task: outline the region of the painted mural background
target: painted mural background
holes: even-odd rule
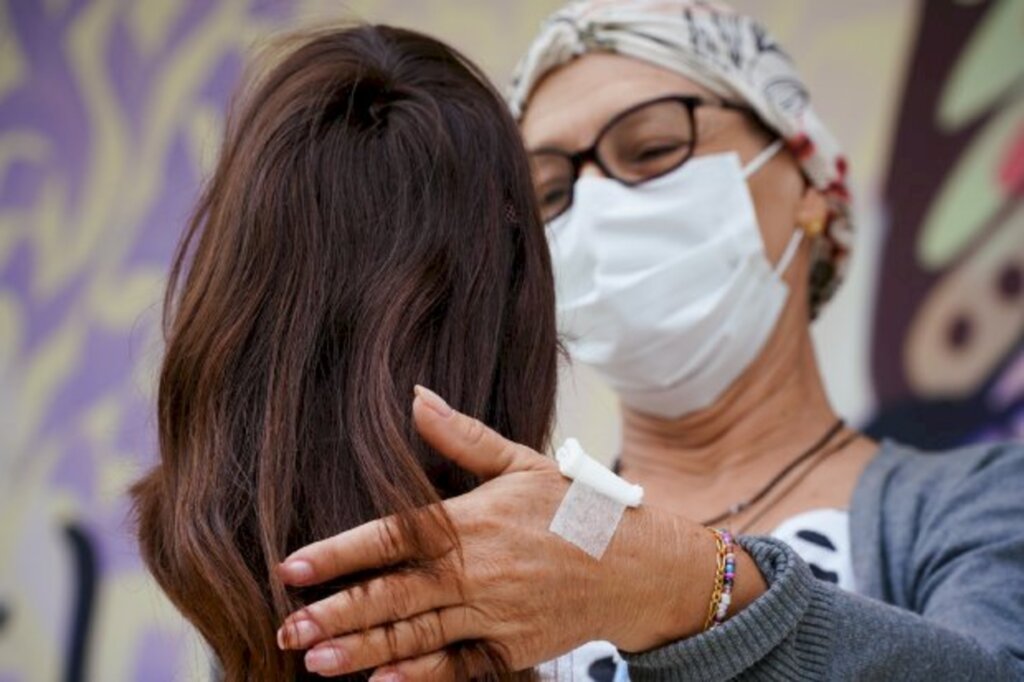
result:
[[[144,572],[134,550],[123,489],[154,457],[150,397],[161,348],[156,326],[164,271],[198,186],[216,151],[223,108],[250,43],[277,28],[320,15],[361,17],[413,26],[452,41],[480,62],[498,80],[504,79],[540,18],[560,3],[549,0],[400,0],[338,3],[270,0],[0,0],[0,682],[47,680],[205,680],[212,676],[206,654]],[[1024,1],[739,0],[733,4],[760,15],[798,62],[822,114],[849,150],[860,223],[851,277],[814,331],[830,394],[840,410],[877,433],[933,446],[1024,434]],[[590,449],[607,457],[618,447],[613,398],[586,370],[567,371],[559,415],[560,431],[580,436]]]
[[[1006,438],[1024,435],[1024,261],[1024,2],[987,3],[928,2],[922,9],[919,34],[910,54],[910,73],[898,115],[884,197],[890,229],[881,260],[871,357],[878,410],[869,430],[928,447],[981,439]]]

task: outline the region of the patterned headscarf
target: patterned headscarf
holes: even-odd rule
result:
[[[787,55],[758,22],[719,3],[699,0],[576,0],[549,17],[519,65],[507,93],[515,118],[520,118],[528,98],[539,81],[551,70],[587,52],[606,51],[637,58],[679,73],[724,98],[747,103],[766,125],[784,139],[811,183],[824,193],[830,207],[829,218],[822,234],[814,240],[810,284],[811,309],[814,315],[831,296],[842,279],[852,243],[851,198],[846,184],[847,164],[838,144],[811,108],[808,92]]]

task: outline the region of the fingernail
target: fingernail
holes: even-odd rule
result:
[[[330,646],[319,648],[311,649],[305,656],[304,660],[306,668],[309,672],[316,673],[325,672],[329,670],[336,673],[341,671],[345,664],[345,657],[342,651],[336,646]]]
[[[282,575],[286,582],[295,584],[299,584],[312,581],[314,577],[314,573],[312,565],[308,561],[302,560],[291,560],[284,563],[280,568]]]
[[[429,389],[420,385],[415,385],[414,390],[415,394],[424,401],[426,405],[442,417],[447,418],[453,414],[452,408],[438,395]]]
[[[277,636],[279,648],[283,649],[290,648],[295,649],[308,648],[320,638],[321,634],[319,629],[314,622],[305,619],[286,624],[279,629]]]

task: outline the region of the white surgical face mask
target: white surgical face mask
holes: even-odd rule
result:
[[[765,345],[787,301],[788,288],[781,278],[798,247],[802,232],[796,231],[775,269],[767,259],[746,179],[782,148],[777,140],[744,168],[736,152],[695,157],[670,173],[632,187],[607,178],[583,177],[576,182],[572,207],[548,225],[548,237],[554,265],[559,329],[573,357],[599,371],[625,404],[641,412],[671,419],[709,406],[741,375]]]

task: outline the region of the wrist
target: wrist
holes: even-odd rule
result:
[[[684,519],[666,514],[656,514],[650,520],[652,527],[638,565],[634,568],[633,589],[629,597],[632,607],[620,610],[618,625],[609,639],[624,651],[644,651],[699,634],[703,631],[718,578],[718,549],[714,534],[707,529]],[[733,617],[764,592],[767,586],[757,566],[748,554],[736,543],[734,550],[736,557],[736,573],[727,618]]]
[[[717,544],[714,535],[702,526],[677,519],[680,527],[676,533],[679,539],[675,545],[671,562],[658,567],[658,571],[652,571],[652,579],[657,580],[660,597],[653,605],[655,609],[647,644],[642,651],[696,635],[703,631],[717,578],[718,558]]]
[[[616,547],[617,573],[621,581],[613,599],[607,601],[611,610],[606,638],[624,651],[643,651],[701,632],[713,588],[716,570],[716,547],[713,535],[704,528],[679,517],[654,509],[641,507],[623,527],[622,547]]]

